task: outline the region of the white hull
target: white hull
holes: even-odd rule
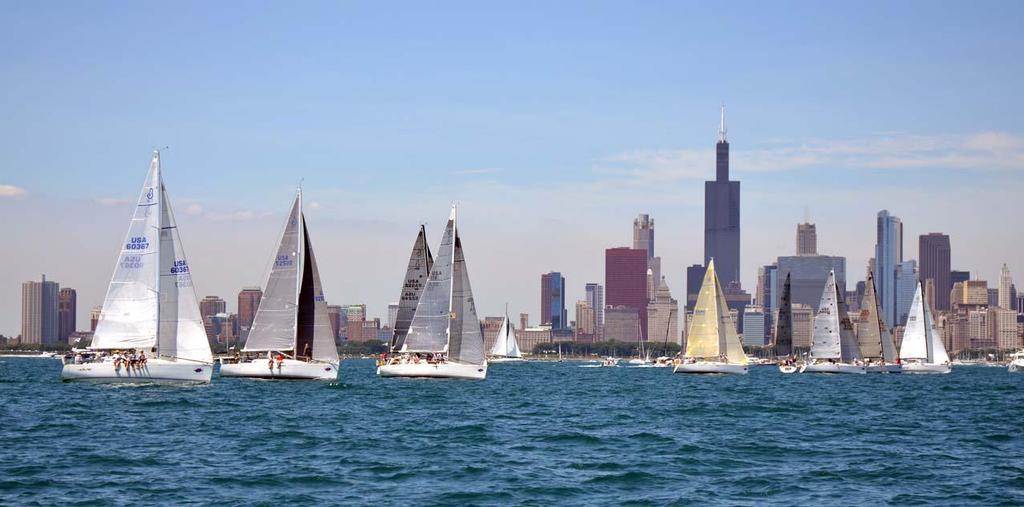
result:
[[[803,367],[800,371],[802,373],[817,373],[840,374],[866,374],[867,370],[865,366],[860,366],[852,364],[840,363],[818,363],[816,364],[809,364]]]
[[[407,377],[430,378],[449,378],[482,380],[486,378],[487,370],[487,363],[480,365],[453,363],[448,362],[432,364],[425,361],[419,363],[391,364],[379,366],[377,370],[378,375],[382,377]]]
[[[676,365],[672,373],[707,374],[747,374],[749,369],[747,365],[727,363],[723,362],[699,362],[695,363],[687,363]]]
[[[917,363],[904,363],[902,366],[902,373],[919,374],[947,374],[951,372],[951,365],[947,364]]]
[[[78,364],[64,364],[61,375],[61,381],[84,381],[110,383],[210,383],[213,370],[213,364],[188,361],[179,361],[151,358],[143,368],[129,368],[123,365],[115,369],[113,361]]]
[[[268,359],[257,359],[252,361],[230,364],[221,364],[220,371],[220,377],[238,377],[262,379],[301,380],[321,380],[332,381],[337,380],[339,370],[338,365],[324,362],[307,362],[291,359],[286,359],[279,365],[275,360],[271,369]]]
[[[1008,371],[1012,373],[1020,372],[1024,372],[1024,360],[1015,360],[1010,363],[1008,367]]]
[[[799,368],[794,365],[779,365],[778,367],[780,372],[784,374],[789,374],[796,373]]]
[[[523,362],[527,361],[521,357],[492,357],[487,360],[488,363],[504,363]]]
[[[867,373],[902,373],[902,366],[898,364],[888,364],[880,365],[876,364],[866,366]]]

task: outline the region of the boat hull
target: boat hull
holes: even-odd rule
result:
[[[418,363],[392,364],[378,366],[377,373],[380,377],[440,378],[446,378],[480,380],[486,379],[487,369],[487,363],[480,365],[453,363],[448,362],[432,364],[425,361]]]
[[[747,374],[749,370],[748,365],[726,363],[722,362],[699,362],[695,363],[687,363],[676,365],[672,373],[703,374]]]
[[[1019,373],[1024,372],[1024,360],[1016,360],[1011,362],[1008,367],[1008,371],[1012,373]]]
[[[61,380],[67,382],[130,383],[196,383],[201,384],[210,383],[213,371],[213,364],[185,361],[177,361],[161,359],[148,359],[145,368],[129,368],[122,366],[115,368],[112,361],[78,364],[64,364],[61,374]]]
[[[338,365],[324,362],[307,362],[291,359],[286,359],[279,365],[275,360],[273,368],[268,366],[269,361],[264,359],[231,364],[221,364],[220,371],[220,377],[229,377],[263,379],[300,380],[319,380],[332,381],[337,380],[339,370]]]
[[[838,374],[867,374],[867,367],[852,364],[838,363],[819,363],[817,364],[808,364],[801,369],[801,373],[815,373]]]
[[[870,365],[866,366],[867,373],[902,373],[902,366],[898,364],[885,364],[883,365]]]
[[[494,357],[487,360],[488,363],[508,363],[525,362],[526,360],[520,357]]]
[[[913,363],[904,363],[902,366],[902,373],[917,374],[947,374],[951,372],[951,365],[947,364],[914,363]]]
[[[799,369],[796,365],[779,365],[778,367],[780,372],[784,374],[789,374],[796,373]]]

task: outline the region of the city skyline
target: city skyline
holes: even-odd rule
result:
[[[154,7],[121,5],[118,25],[82,14],[77,6],[6,5],[2,9],[21,20],[0,41],[24,50],[0,57],[11,90],[0,102],[9,114],[0,123],[0,199],[5,247],[0,270],[0,334],[16,335],[20,327],[20,285],[42,273],[77,291],[78,328],[102,301],[151,147],[171,145],[165,153],[166,180],[200,296],[221,296],[232,312],[241,287],[262,285],[288,198],[303,177],[310,221],[315,229],[326,296],[331,303],[365,302],[371,315],[382,316],[399,295],[410,242],[420,222],[428,225],[428,243],[436,248],[449,202],[459,201],[461,228],[481,316],[528,311],[536,324],[536,276],[556,269],[567,278],[566,306],[584,298],[585,283],[604,281],[604,250],[632,245],[631,224],[639,213],[657,220],[661,272],[677,299],[685,299],[685,268],[703,259],[703,181],[713,180],[720,103],[728,107],[731,179],[743,182],[740,278],[745,290],[753,291],[758,268],[792,252],[793,228],[809,207],[820,251],[846,257],[847,289],[862,278],[875,243],[875,213],[886,208],[904,225],[904,259],[919,259],[916,237],[937,231],[951,237],[952,267],[997,286],[1001,265],[1021,271],[1024,240],[1011,233],[1024,196],[1024,105],[1016,98],[1022,71],[1004,64],[1023,48],[1016,31],[1023,7],[1009,3],[981,12],[956,5],[920,18],[921,4],[906,3],[879,18],[872,8],[808,5],[804,17],[780,19],[770,6],[732,5],[748,16],[732,16],[707,6],[643,6],[627,14],[637,28],[615,23],[625,13],[612,7],[555,6],[544,21],[518,11],[501,22],[472,9],[439,12],[413,7],[415,17],[383,20],[355,7],[325,7],[321,15],[259,12],[240,21],[227,6],[208,6],[208,25],[178,13],[164,13],[153,37],[139,36]],[[466,23],[447,40],[432,39],[424,27],[483,19],[489,23]],[[509,50],[503,45],[525,26],[535,42]],[[373,31],[393,22],[399,35],[389,44]],[[592,34],[610,26],[621,41],[617,47]],[[258,41],[264,33],[278,33],[279,52]],[[336,19],[363,21],[349,31],[332,29]],[[777,40],[767,48],[738,42],[743,38]],[[309,26],[313,43],[298,42],[299,26]],[[183,40],[168,36],[185,27],[197,36]],[[231,36],[218,31],[229,19],[239,24]],[[222,45],[224,54],[208,54],[201,44]],[[857,24],[867,15],[872,17],[871,31]]]

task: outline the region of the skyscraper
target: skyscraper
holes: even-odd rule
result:
[[[653,342],[660,343],[670,342],[679,344],[681,337],[678,330],[678,321],[679,313],[677,300],[672,297],[671,292],[663,276],[658,284],[657,289],[647,308],[648,320],[648,339]]]
[[[723,286],[740,283],[740,181],[729,181],[729,144],[726,138],[726,129],[723,104],[721,111],[721,121],[718,141],[716,145],[716,180],[705,182],[705,215],[704,266],[711,258],[715,260],[719,278]]]
[[[835,272],[836,284],[841,294],[845,294],[846,288],[845,265],[845,257],[822,255],[807,255],[803,256],[785,256],[777,258],[777,266],[776,279],[784,281],[789,274],[791,283],[791,303],[807,305],[816,313],[821,300],[822,294],[830,272]],[[778,290],[773,296],[772,310],[778,310],[782,290]]]
[[[925,283],[929,280],[933,280],[935,299],[935,309],[944,311],[950,309],[949,293],[952,288],[951,273],[951,254],[950,239],[948,235],[940,233],[931,233],[919,236],[919,253],[920,265],[919,278]]]
[[[586,300],[590,305],[594,312],[594,333],[599,340],[602,335],[605,320],[604,317],[605,301],[604,286],[598,283],[587,283],[585,287]]]
[[[896,308],[896,320],[891,321],[893,326],[901,326],[905,325],[910,311],[918,281],[916,260],[907,260],[897,264],[895,272]]]
[[[706,270],[706,266],[699,264],[695,264],[687,267],[686,272],[686,295],[685,306],[687,310],[692,310],[696,302]]]
[[[617,306],[635,310],[641,327],[641,334],[646,340],[647,332],[647,318],[646,309],[648,301],[647,292],[647,256],[645,251],[622,247],[606,249],[605,283],[606,293],[606,307]],[[605,324],[606,330],[608,326],[606,310]]]
[[[568,322],[565,301],[565,278],[558,272],[550,272],[541,276],[541,325],[549,325],[554,329],[561,330],[568,328]]]
[[[218,324],[214,319],[215,315],[226,313],[226,301],[217,296],[205,296],[199,303],[201,317],[207,334],[208,339],[212,342],[216,339]]]
[[[258,287],[245,287],[238,293],[238,319],[240,340],[246,340],[252,325],[262,297],[262,290]]]
[[[970,272],[968,271],[952,270],[950,276],[951,285],[960,282],[966,282],[970,280]]]
[[[50,345],[55,343],[59,340],[58,301],[59,285],[55,282],[46,280],[44,274],[40,282],[30,281],[24,282],[22,286],[22,343]]]
[[[1012,300],[1012,286],[1013,286],[1011,274],[1006,264],[1004,263],[1001,269],[998,290],[998,307],[1005,309],[1012,309],[1014,303]]]
[[[77,296],[75,289],[69,288],[62,288],[59,290],[58,303],[58,341],[64,343],[68,343],[68,337],[76,331]]]
[[[796,255],[817,255],[817,245],[816,226],[812,223],[803,223],[797,225],[796,249]]]
[[[650,218],[648,214],[641,214],[634,220],[633,231],[633,249],[642,250],[646,250],[648,259],[654,257],[654,221]]]
[[[886,322],[897,322],[896,307],[897,292],[895,284],[896,276],[896,265],[903,261],[903,230],[900,218],[889,214],[888,210],[881,210],[877,216],[877,237],[875,249],[875,267],[874,278],[876,282],[878,296]]]
[[[595,314],[594,309],[587,300],[581,300],[576,302],[575,308],[576,322],[576,341],[581,342],[591,342],[595,341],[596,332],[595,321]]]

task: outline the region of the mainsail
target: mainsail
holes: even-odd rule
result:
[[[844,304],[839,295],[834,270],[829,276],[825,285],[818,310],[814,318],[814,324],[810,357],[814,359],[836,359],[845,362],[851,362],[861,357],[853,333],[852,323],[845,310]]]
[[[775,351],[777,356],[784,357],[792,355],[793,351],[792,304],[791,303],[791,275],[787,274],[781,297],[780,306],[776,322],[775,343]]]
[[[522,356],[517,343],[514,326],[510,320],[506,312],[490,353],[494,356],[518,358]]]
[[[297,304],[302,258],[302,229],[301,192],[294,200],[282,234],[252,326],[243,350],[249,352],[274,351],[288,351],[294,349],[298,321]]]
[[[319,361],[337,362],[338,357],[316,260],[301,204],[301,189],[296,195],[277,250],[267,281],[266,287],[258,309],[244,350],[253,352],[270,351],[293,351],[296,356]]]
[[[858,327],[858,343],[862,357],[869,359],[880,358],[888,363],[895,363],[896,359],[895,346],[890,332],[882,319],[877,297],[872,273],[868,272],[865,293],[861,306],[865,316],[862,322],[862,326]]]
[[[448,360],[455,362],[473,364],[483,364],[485,359],[484,344],[481,323],[476,312],[470,281],[461,243],[461,239],[456,228],[453,275],[452,282],[452,315],[449,332],[449,349]]]
[[[92,344],[91,349],[156,349],[158,356],[208,362],[213,360],[202,322],[188,264],[162,179],[159,153],[155,152],[108,289]]]
[[[426,240],[425,227],[421,225],[411,253],[399,303],[391,346],[392,351],[401,350],[405,343],[405,338],[408,333],[411,322],[416,311],[417,304],[426,284],[433,262],[432,256]]]
[[[701,358],[713,360],[724,354],[730,363],[746,364],[748,359],[743,350],[730,312],[714,268],[713,258],[709,262],[697,301],[687,337],[685,356],[689,358]]]
[[[923,299],[920,281],[916,287],[913,302],[908,317],[900,353],[901,359],[918,359],[928,363],[941,364],[949,361],[948,355],[933,322],[930,309]]]

